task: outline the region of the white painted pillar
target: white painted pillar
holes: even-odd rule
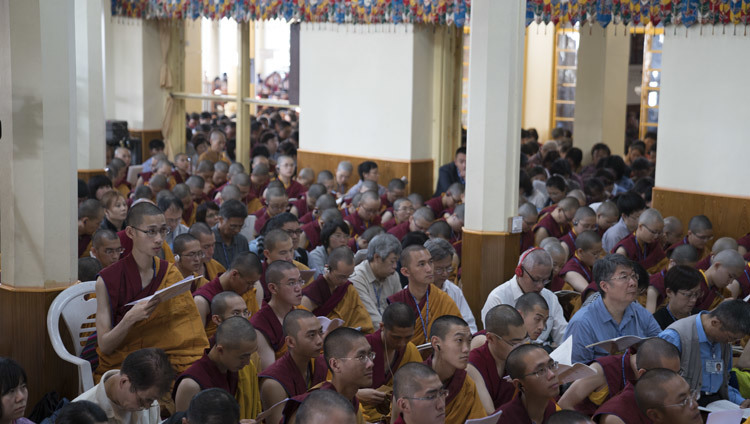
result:
[[[18,1],[0,0],[0,93],[0,118],[4,124],[0,145],[0,195],[2,270],[2,284],[18,288],[50,288],[67,285],[76,279],[77,267],[77,220],[76,147],[77,141],[76,66],[73,0],[30,0]]]
[[[518,203],[518,189],[520,157],[520,142],[524,63],[524,8],[522,2],[503,2],[495,0],[476,0],[472,5],[469,78],[468,136],[467,147],[466,228],[475,231],[508,232],[508,218],[516,214]]]
[[[630,36],[621,26],[615,35],[615,28],[611,25],[605,30],[598,25],[582,29],[580,33],[580,43],[578,51],[578,61],[575,103],[574,145],[583,150],[585,161],[589,160],[588,153],[593,145],[599,142],[607,143],[614,154],[624,154],[630,45]]]
[[[75,1],[76,89],[77,93],[78,165],[81,169],[100,169],[105,167],[106,143],[104,103],[102,29],[103,6],[101,1]]]

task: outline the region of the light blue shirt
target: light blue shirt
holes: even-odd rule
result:
[[[710,342],[707,337],[700,318],[702,314],[707,313],[707,310],[695,315],[696,325],[702,365],[704,364],[702,371],[702,381],[701,392],[712,394],[718,392],[723,382],[723,373],[708,373],[705,365],[707,360],[722,360],[721,348],[722,344]],[[675,329],[666,329],[657,336],[675,345],[682,353],[680,336]],[[728,390],[729,400],[734,403],[739,405],[745,400],[735,387],[728,385]],[[730,358],[730,363],[723,366],[731,371],[732,363]]]
[[[586,348],[586,346],[597,342],[628,335],[632,335],[640,337],[652,337],[658,335],[661,329],[651,313],[639,304],[635,302],[631,303],[625,311],[621,322],[617,324],[605,306],[602,298],[598,298],[594,302],[578,311],[569,322],[565,333],[564,340],[573,335],[572,359],[573,363],[589,363],[599,357],[610,355],[610,353],[598,347]]]
[[[607,230],[604,234],[602,238],[602,247],[606,252],[610,253],[617,243],[629,235],[630,231],[628,230],[627,226],[621,217],[618,222]]]

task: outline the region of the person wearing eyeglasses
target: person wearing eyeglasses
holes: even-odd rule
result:
[[[379,195],[376,191],[367,191],[362,193],[354,212],[344,217],[344,220],[351,224],[353,234],[359,236],[368,228],[372,226],[378,226],[381,224],[380,217],[380,207],[381,203]]]
[[[209,338],[216,332],[216,325],[211,318],[211,306],[213,298],[218,294],[229,291],[240,295],[245,301],[246,307],[251,314],[257,312],[260,307],[259,279],[262,267],[256,255],[250,252],[243,252],[235,258],[229,269],[206,284],[198,288],[193,294],[193,298],[198,309],[202,321],[205,325],[205,331]],[[193,252],[203,252],[197,249]],[[184,260],[181,255],[180,261]]]
[[[695,269],[698,261],[698,255],[696,250],[690,245],[682,245],[672,250],[666,269],[653,274],[649,278],[649,286],[647,290],[647,299],[645,307],[650,311],[656,312],[658,308],[665,305],[668,299],[665,284],[665,278],[668,271],[677,266],[686,266]]]
[[[593,415],[594,421],[600,424],[650,424],[651,422],[644,414],[634,407],[636,403],[635,396],[635,388],[633,383],[628,382],[622,391],[602,404]],[[680,354],[674,345],[659,338],[652,338],[643,342],[638,348],[638,353],[636,358],[637,378],[653,369],[666,369],[676,372],[680,372]]]
[[[575,249],[573,255],[560,270],[559,276],[563,279],[564,284],[560,289],[571,289],[582,293],[594,282],[592,269],[596,260],[603,256],[604,252],[602,248],[600,235],[595,231],[585,231],[577,235],[575,242]]]
[[[537,340],[542,343],[548,342],[558,347],[564,340],[563,336],[568,325],[562,308],[556,295],[544,286],[549,282],[553,267],[553,261],[549,253],[542,249],[536,248],[524,252],[519,259],[519,263],[516,272],[512,278],[491,291],[481,312],[483,321],[486,327],[487,323],[487,312],[496,305],[505,304],[513,306],[524,293],[537,292],[545,299],[549,308],[549,316],[547,320],[545,329]]]
[[[561,409],[553,400],[559,393],[559,385],[557,375],[558,365],[541,346],[534,344],[523,344],[516,347],[509,353],[506,364],[506,369],[517,391],[514,399],[500,406],[501,414],[497,424],[519,424],[544,423],[552,414]]]
[[[436,319],[430,330],[430,342],[434,353],[424,363],[429,366],[437,373],[439,378],[448,394],[445,400],[445,420],[449,423],[457,423],[464,422],[468,419],[482,418],[488,414],[482,403],[479,391],[474,381],[466,372],[470,352],[471,334],[468,326],[463,319],[455,315],[444,315]],[[398,412],[394,407],[394,415]]]
[[[375,423],[381,421],[390,413],[392,400],[388,394],[389,390],[393,385],[394,373],[407,364],[414,362],[422,362],[422,357],[414,344],[410,342],[414,332],[413,324],[415,317],[410,307],[402,303],[394,303],[387,306],[385,310],[377,331],[365,336],[376,355],[373,370],[373,382],[369,388],[363,388],[358,391],[357,396],[363,407],[363,414],[366,421]]]
[[[308,223],[313,220],[312,214],[318,198],[327,193],[326,188],[323,184],[315,183],[310,186],[306,193],[301,196],[293,205],[291,209],[291,213],[298,217],[301,224]]]
[[[221,323],[216,331],[215,344],[205,352],[203,356],[177,377],[174,386],[172,396],[175,402],[175,412],[187,411],[191,399],[200,391],[212,388],[220,388],[234,396],[238,393],[239,377],[239,371],[250,364],[251,356],[257,349],[257,338],[256,331],[245,317],[230,317]]]
[[[580,234],[586,231],[596,231],[596,212],[588,206],[580,206],[573,217],[571,229],[566,234],[559,238],[565,249],[568,255],[567,259],[571,259],[576,251],[575,240]]]
[[[369,334],[375,331],[370,316],[359,297],[357,291],[349,280],[349,276],[354,272],[354,256],[349,246],[341,246],[332,250],[328,258],[324,273],[303,289],[302,306],[311,311],[317,316],[322,316],[331,319],[342,319],[346,327],[359,328],[364,334]]]
[[[434,278],[432,284],[449,295],[459,309],[462,317],[469,325],[472,334],[478,331],[474,316],[466,300],[462,290],[451,281],[451,276],[454,270],[453,266],[454,256],[456,252],[450,242],[444,239],[436,238],[432,238],[423,244],[428,249],[433,261],[433,268]]]
[[[297,424],[349,424],[356,422],[357,418],[353,410],[349,401],[341,395],[331,390],[315,390],[308,396],[299,408],[296,418]]]
[[[411,307],[416,318],[414,325],[414,335],[411,340],[416,346],[430,341],[429,336],[433,324],[440,316],[451,315],[459,316],[460,312],[455,303],[448,294],[433,286],[434,276],[434,264],[428,249],[421,245],[411,245],[402,250],[400,257],[401,272],[408,280],[407,287],[387,298],[388,303],[401,302]]]
[[[242,230],[247,214],[246,206],[238,200],[233,199],[224,201],[220,207],[219,218],[219,223],[211,229],[215,236],[215,244],[213,258],[221,264],[224,268],[228,268],[236,255],[243,252],[249,251],[249,244],[246,238],[239,232]]]
[[[184,292],[162,303],[158,297],[131,305],[127,304],[154,294],[157,290],[166,288],[183,279],[177,267],[157,257],[162,248],[164,238],[169,231],[163,212],[152,203],[144,202],[131,207],[127,219],[128,225],[123,233],[132,244],[132,251],[122,259],[101,272],[95,286],[97,303],[96,326],[98,341],[97,351],[100,361],[96,371],[95,382],[107,371],[118,368],[128,354],[143,346],[152,346],[164,349],[176,372],[181,372],[202,356],[204,348],[208,347],[208,341],[204,332],[195,330],[204,327],[190,292]]]
[[[324,358],[320,353],[323,346],[323,338],[324,334],[321,323],[310,311],[303,309],[295,309],[288,313],[284,319],[283,328],[287,352],[259,375],[260,381],[260,395],[263,407],[266,411],[274,405],[287,398],[301,395],[314,386],[326,380],[328,369]],[[276,408],[268,418],[268,422],[277,423],[281,420],[283,408]]]
[[[504,378],[507,374],[506,370],[506,360],[508,355],[513,348],[529,341],[528,333],[525,327],[523,318],[517,310],[510,305],[497,305],[488,312],[485,319],[486,338],[484,344],[471,350],[466,370],[469,376],[474,380],[483,405],[486,411],[491,413],[503,404],[512,400],[515,390],[514,385]]]
[[[124,249],[122,248],[120,240],[116,233],[110,230],[100,228],[100,229],[95,232],[92,241],[90,255],[98,260],[101,264],[103,269],[118,261]]]
[[[415,212],[414,206],[407,197],[403,197],[396,199],[393,203],[392,212],[386,211],[383,215],[381,220],[383,229],[387,231],[398,225],[408,221],[410,216]]]
[[[81,203],[78,209],[78,258],[88,257],[92,246],[92,236],[100,227],[101,223],[105,216],[105,210],[99,201],[95,199],[88,199]]]
[[[661,246],[660,238],[663,232],[664,223],[661,215],[658,210],[652,208],[644,211],[640,216],[638,221],[638,225],[634,233],[630,234],[615,245],[611,252],[623,255],[629,259],[640,264],[651,274],[657,273],[666,267],[668,260]]]
[[[160,413],[160,405],[158,401],[168,393],[175,377],[170,361],[163,350],[155,348],[149,348],[132,351],[120,365],[118,369],[112,369],[107,371],[96,385],[73,400],[74,403],[80,401],[89,401],[99,406],[107,415],[109,423],[124,424],[134,423],[147,424],[157,424],[161,422]]]
[[[735,281],[743,274],[746,267],[746,263],[743,257],[735,250],[725,250],[713,256],[711,265],[706,271],[700,271],[702,275],[701,287],[702,295],[698,300],[695,307],[696,310],[712,310],[732,294],[729,288],[736,285]]]
[[[533,229],[534,233],[534,245],[539,246],[542,240],[548,237],[561,238],[570,230],[570,223],[580,205],[577,199],[572,197],[564,197],[551,212],[541,216],[538,222]]]
[[[290,398],[284,406],[282,423],[291,424],[296,422],[296,414],[301,403],[315,390],[331,390],[338,393],[351,402],[352,409],[356,415],[356,424],[365,424],[357,395],[357,391],[362,388],[366,388],[372,385],[374,362],[376,356],[364,335],[360,332],[354,329],[346,327],[339,327],[332,331],[325,337],[323,348],[325,360],[332,375],[331,380],[323,382],[310,389],[307,393]]]
[[[178,236],[188,232],[189,228],[181,223],[182,218],[183,206],[182,201],[169,191],[165,190],[160,193],[157,197],[157,206],[163,211],[169,231],[165,240],[171,250],[173,247],[174,239]]]
[[[658,335],[674,345],[681,351],[681,367],[691,390],[701,391],[700,405],[704,406],[716,400],[728,400],[744,408],[750,407],[750,399],[745,399],[736,388],[728,384],[732,367],[732,349],[731,344],[750,334],[750,304],[740,300],[729,300],[721,303],[710,312],[702,311],[697,314],[678,320]]]
[[[520,246],[520,254],[531,248],[534,247],[534,235],[533,228],[537,223],[539,216],[537,209],[532,203],[528,202],[521,204],[518,210],[518,215],[523,219]]]
[[[678,265],[669,270],[664,278],[664,284],[666,293],[667,304],[654,313],[654,317],[657,321],[663,330],[676,321],[683,318],[690,316],[698,300],[702,295],[700,284],[703,278],[699,271],[694,268],[688,266]]]
[[[586,347],[594,343],[627,335],[646,337],[656,336],[661,330],[658,323],[646,309],[635,301],[639,293],[638,285],[639,275],[635,270],[630,260],[622,255],[610,254],[596,261],[593,268],[593,279],[598,282],[600,297],[578,311],[572,318],[565,332],[565,338],[573,336],[572,362],[588,363],[599,357],[617,353],[606,351],[600,347]]]
[[[418,209],[405,221],[393,227],[386,232],[393,235],[401,241],[410,232],[419,232],[426,233],[431,223],[435,220],[435,216],[431,208],[425,206]]]
[[[625,192],[618,196],[616,205],[620,215],[619,221],[608,229],[602,236],[603,249],[609,253],[619,241],[623,239],[636,230],[640,214],[647,208],[645,200],[639,194],[632,192]]]
[[[265,278],[268,290],[271,295],[269,300],[263,304],[259,311],[252,316],[250,321],[260,334],[258,351],[260,358],[260,364],[259,371],[261,372],[283,355],[286,351],[286,346],[282,324],[285,316],[292,310],[300,306],[302,298],[302,287],[304,283],[300,276],[300,272],[295,265],[287,261],[279,260],[269,264],[265,274]]]
[[[688,233],[682,240],[674,244],[667,249],[666,252],[668,254],[675,248],[680,245],[689,244],[695,248],[698,252],[701,260],[711,253],[707,248],[708,243],[714,238],[714,233],[712,224],[709,218],[704,215],[698,215],[691,218],[688,224]],[[743,244],[743,237],[737,241],[742,246]]]
[[[431,368],[421,363],[410,363],[397,370],[394,380],[393,397],[393,403],[398,405],[400,413],[391,423],[396,424],[445,424],[445,409],[446,399],[449,394],[448,390],[444,389],[437,373]]]
[[[198,272],[202,269],[204,253],[201,247],[200,242],[196,237],[188,233],[177,236],[174,240],[173,245],[173,252],[175,255],[175,264],[183,277],[198,276]],[[199,282],[194,282],[191,291],[208,283],[205,277],[201,277]]]
[[[635,400],[639,411],[655,424],[699,424],[703,423],[699,407],[700,392],[692,390],[684,378],[674,371],[666,369],[655,369],[647,372],[640,378],[635,388]]]
[[[265,271],[269,265],[275,262],[282,261],[288,262],[294,266],[301,272],[306,272],[305,283],[312,280],[314,273],[306,266],[294,260],[294,256],[295,252],[293,239],[288,232],[280,228],[276,228],[268,231],[263,235],[263,249],[262,251],[264,259],[262,263],[264,272],[261,276],[260,281],[263,291],[263,300],[267,302],[271,299],[271,293],[267,286],[265,275]],[[271,220],[268,227],[277,227],[278,222]]]

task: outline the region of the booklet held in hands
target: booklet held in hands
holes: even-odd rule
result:
[[[202,275],[198,276],[190,276],[182,280],[156,292],[152,295],[126,304],[125,306],[130,306],[138,304],[138,303],[147,302],[154,298],[158,298],[162,302],[177,296],[189,290],[193,281],[203,277]]]

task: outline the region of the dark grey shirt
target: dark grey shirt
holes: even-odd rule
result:
[[[249,244],[247,239],[240,234],[235,235],[230,245],[224,244],[223,240],[218,228],[218,224],[212,228],[216,239],[215,244],[213,258],[223,265],[225,269],[229,269],[230,266],[237,254],[249,251]]]

